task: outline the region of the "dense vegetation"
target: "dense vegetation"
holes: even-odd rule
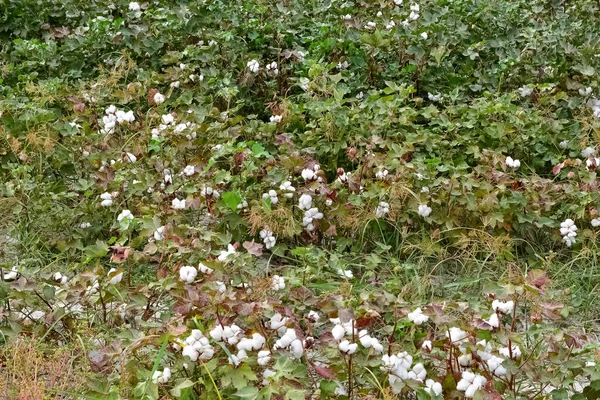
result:
[[[598,180],[600,33],[600,3],[590,0],[425,0],[285,0],[113,1],[101,0],[0,0],[0,342],[0,391],[12,399],[70,398],[103,399],[303,399],[307,398],[392,399],[595,399],[600,397],[598,358],[600,206]]]

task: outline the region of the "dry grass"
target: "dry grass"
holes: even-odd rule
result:
[[[87,357],[81,351],[70,348],[46,348],[30,338],[20,338],[5,346],[0,353],[0,361],[2,365],[0,369],[0,400],[32,400],[55,399],[76,399],[75,393],[81,393],[88,372],[85,361]]]

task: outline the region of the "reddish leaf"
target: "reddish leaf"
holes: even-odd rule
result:
[[[248,241],[243,242],[243,247],[247,250],[249,254],[259,257],[263,255],[262,254],[263,244],[257,243],[253,240],[252,242],[248,242]]]
[[[324,366],[315,364],[314,367],[315,370],[321,377],[332,380],[332,379],[336,379],[337,375],[333,370]]]
[[[561,171],[565,164],[566,163],[562,162],[553,167],[552,171],[554,175],[558,175]]]

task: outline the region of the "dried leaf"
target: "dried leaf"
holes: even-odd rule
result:
[[[249,254],[259,257],[263,255],[262,254],[263,244],[257,243],[253,240],[252,242],[248,242],[248,241],[243,242],[243,247],[247,250]]]

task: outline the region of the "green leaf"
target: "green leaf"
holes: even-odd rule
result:
[[[238,390],[234,395],[241,399],[252,400],[256,399],[258,397],[259,391],[256,387],[252,386],[247,386]]]
[[[242,200],[238,190],[233,192],[226,192],[222,194],[222,198],[224,202],[231,210],[235,212],[236,211],[239,204],[241,204]]]
[[[188,379],[179,379],[175,381],[175,386],[171,389],[169,393],[175,397],[180,398],[187,393],[191,391],[195,383]]]

